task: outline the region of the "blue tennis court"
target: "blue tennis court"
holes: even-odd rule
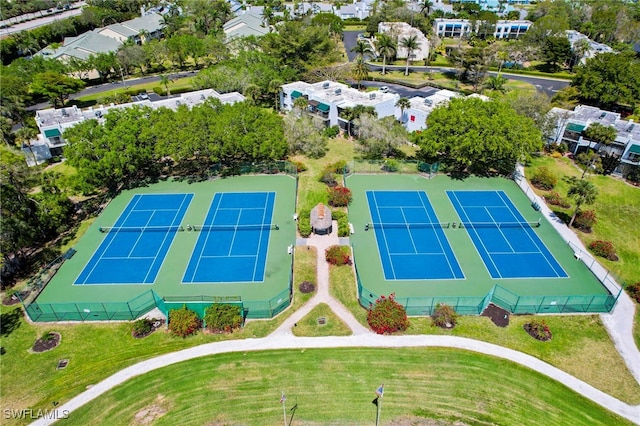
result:
[[[366,194],[384,274],[386,280],[463,279],[464,275],[461,269],[425,192],[421,191],[367,191]]]
[[[569,277],[537,235],[534,229],[523,217],[503,191],[447,191],[448,196],[488,270],[492,278],[564,278]]]
[[[201,227],[195,225],[194,230],[200,233],[183,279],[185,283],[263,282],[271,227],[271,223],[276,192],[248,192],[246,193],[217,193],[212,201],[204,223]]]
[[[79,285],[94,284],[153,284],[160,268],[177,232],[180,228],[180,223],[193,197],[193,194],[138,194],[133,197],[112,228],[100,228],[105,234],[105,238],[91,258],[74,283]]]

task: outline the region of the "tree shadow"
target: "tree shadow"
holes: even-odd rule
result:
[[[563,223],[567,224],[569,223],[571,219],[571,215],[570,215],[567,213],[561,211],[553,210],[553,212],[557,218],[561,220]]]
[[[8,336],[20,326],[21,322],[22,313],[21,309],[18,308],[6,313],[3,313],[0,317],[0,335],[4,337]]]

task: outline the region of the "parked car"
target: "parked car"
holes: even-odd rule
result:
[[[141,92],[140,94],[139,92],[138,98],[142,100],[148,100],[149,98],[148,94],[145,92]]]
[[[387,93],[389,90],[390,89],[386,86],[383,86],[379,88],[379,92],[380,91],[383,93]]]

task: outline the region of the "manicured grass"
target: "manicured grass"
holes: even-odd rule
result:
[[[640,188],[632,186],[621,180],[608,176],[586,174],[585,178],[590,180],[597,188],[599,192],[594,205],[582,205],[582,210],[591,209],[596,212],[597,222],[594,226],[592,233],[586,233],[573,229],[586,246],[595,240],[604,240],[613,242],[620,260],[615,262],[602,258],[596,258],[601,264],[628,284],[640,282],[640,249],[640,221],[632,219],[640,217]],[[536,169],[542,166],[548,167],[559,179],[555,189],[561,196],[566,197],[570,184],[564,177],[572,176],[580,178],[582,171],[575,167],[569,158],[555,159],[549,156],[535,157],[524,173],[528,177],[532,176]],[[574,205],[568,209],[550,205],[551,209],[562,217],[570,218],[574,211]],[[535,190],[538,195],[546,195],[548,191]]]
[[[102,92],[77,98],[77,100],[83,104],[95,104],[98,99],[108,96],[114,96],[119,93],[132,91],[141,92],[147,91],[148,92],[153,92],[153,87],[160,87],[164,92],[165,88],[159,81],[154,82],[135,84],[127,84],[126,88],[121,85],[114,85],[114,89],[106,92]],[[187,89],[195,90],[192,83],[194,77],[186,77],[184,78],[176,79],[169,82],[168,87],[171,93],[176,90]]]
[[[297,404],[294,417],[296,424],[373,424],[377,410],[371,402],[380,383],[386,384],[381,415],[382,424],[388,424],[400,418],[437,419],[448,424],[459,422],[464,424],[593,425],[613,425],[629,423],[552,380],[513,363],[470,352],[438,348],[366,349],[324,349],[286,350],[224,354],[197,359],[160,369],[131,380],[84,406],[72,414],[65,424],[76,425],[112,425],[115,418],[119,424],[139,424],[154,419],[153,412],[159,418],[155,424],[234,424],[273,425],[283,421],[283,410],[279,400],[282,391],[287,395],[285,406],[288,421],[291,415],[290,408]]]
[[[364,326],[369,328],[366,318],[368,313],[364,308],[360,306],[357,297],[357,290],[354,271],[352,266],[347,265],[341,266],[330,265],[330,295],[342,303],[345,307],[349,309],[356,319]]]
[[[487,317],[469,316],[460,316],[457,327],[447,332],[438,327],[433,327],[430,318],[410,318],[410,327],[407,334],[446,334],[477,339],[518,350],[539,358],[616,397],[631,404],[640,404],[640,387],[628,370],[611,341],[598,315],[582,316],[545,316],[544,320],[549,324],[554,338],[548,342],[540,342],[530,337],[521,327],[532,317],[526,316],[511,316],[510,326],[503,328],[496,327]],[[366,320],[366,310],[359,305],[356,298],[356,288],[353,270],[350,266],[332,267],[330,271],[330,293],[350,310],[359,322],[368,328]]]
[[[326,165],[342,160],[350,161],[354,156],[355,151],[354,142],[351,142],[341,137],[329,140],[328,151],[324,157],[317,159],[313,159],[301,156],[296,156],[291,159],[303,162],[309,170],[299,173],[298,210],[305,209],[310,209],[320,202],[327,204],[328,200],[327,190],[327,186],[318,180],[322,171]]]
[[[316,255],[317,251],[315,247],[308,246],[304,247],[295,247],[294,270],[294,277],[293,284],[295,288],[294,296],[300,304],[300,306],[308,301],[317,292],[317,276],[316,267],[317,269]],[[309,293],[303,293],[299,291],[299,286],[303,281],[308,281],[312,283],[316,286],[316,291]]]
[[[295,326],[292,331],[295,336],[306,336],[310,337],[327,336],[345,336],[353,334],[348,326],[336,315],[328,305],[324,303],[320,303],[315,307],[301,320]],[[326,323],[322,324],[318,322],[320,318],[324,318]]]

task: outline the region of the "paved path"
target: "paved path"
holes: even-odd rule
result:
[[[360,324],[346,308],[329,294],[329,267],[323,253],[328,246],[339,244],[335,232],[327,236],[313,236],[306,240],[307,245],[317,247],[317,294],[307,303],[288,317],[272,334],[265,338],[236,340],[210,343],[156,357],[125,368],[104,380],[57,408],[59,413],[71,412],[130,379],[169,365],[204,356],[223,353],[280,349],[368,347],[446,347],[472,351],[505,359],[527,367],[558,381],[578,393],[640,426],[640,405],[632,406],[613,397],[553,366],[530,355],[489,343],[461,337],[426,335],[396,336],[384,336],[375,334]],[[617,348],[637,380],[640,367],[640,358],[631,333],[634,310],[633,302],[623,293],[613,313],[601,316]],[[344,337],[295,337],[290,329],[319,303],[326,303],[351,328],[353,335]],[[577,238],[567,229],[559,228],[560,224],[553,223],[565,238]],[[37,426],[53,424],[53,420],[41,419],[32,424]],[[551,218],[552,212],[541,202],[542,212]],[[520,179],[520,185],[528,185],[525,179]],[[632,303],[631,308],[627,305],[627,301]],[[334,223],[334,231],[338,228]]]
[[[600,315],[607,331],[628,368],[638,383],[640,383],[640,352],[634,341],[633,328],[636,305],[626,292],[622,291],[615,307],[611,313]],[[540,211],[563,238],[581,257],[600,281],[604,282],[609,291],[614,295],[618,294],[621,290],[620,286],[614,279],[610,277],[609,272],[596,261],[592,261],[592,257],[574,232],[570,230],[562,220],[556,216],[542,199],[536,195],[524,176],[524,167],[519,165],[516,172],[518,176],[515,180],[521,188],[529,197],[532,202],[537,202],[540,207]]]

